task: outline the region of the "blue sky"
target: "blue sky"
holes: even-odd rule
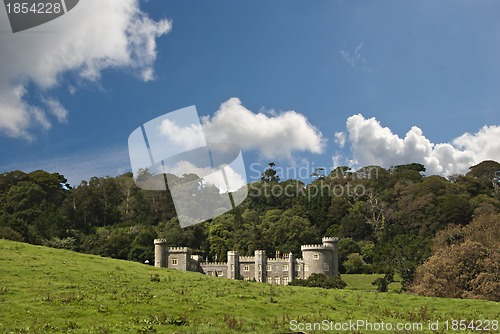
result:
[[[266,115],[269,127],[284,127],[266,134],[255,130],[255,141],[234,133],[242,148],[248,176],[255,177],[250,164],[259,163],[262,169],[271,160],[282,166],[323,166],[330,168],[335,164],[365,165],[370,164],[390,165],[415,161],[427,164],[429,173],[447,175],[466,171],[468,166],[486,159],[500,160],[500,3],[496,1],[376,1],[145,1],[124,0],[121,5],[114,1],[84,0],[96,4],[95,9],[82,2],[64,17],[28,31],[12,34],[2,7],[0,15],[0,89],[0,171],[44,169],[64,174],[73,185],[92,176],[114,176],[130,170],[127,143],[128,136],[137,126],[168,112],[195,104],[200,116],[209,116],[215,129],[225,121],[215,117],[222,104],[235,97],[240,100],[227,111],[237,114],[245,108],[253,113]],[[305,117],[301,127],[284,119],[288,110]],[[283,150],[277,148],[275,157],[265,150],[266,141],[282,141]],[[129,43],[127,48],[111,47],[115,41]],[[102,27],[87,33],[89,22]],[[44,38],[44,45],[33,46],[32,40]],[[46,101],[57,101],[58,109]],[[25,94],[16,95],[20,86]],[[55,54],[49,52],[54,44]]]

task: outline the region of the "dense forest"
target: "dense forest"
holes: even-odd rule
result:
[[[322,236],[339,236],[340,273],[384,273],[401,277],[403,289],[422,295],[500,300],[500,163],[485,161],[471,168],[467,174],[448,177],[425,176],[425,166],[416,163],[385,168],[370,165],[355,171],[342,166],[328,172],[318,168],[312,175],[313,181],[308,184],[292,179],[281,181],[273,162],[262,173],[261,180],[248,185],[249,196],[236,208],[209,221],[185,228],[179,226],[172,200],[168,191],[146,191],[137,187],[131,173],[115,177],[94,177],[73,188],[68,185],[64,176],[39,170],[29,173],[13,171],[0,174],[0,238],[8,239],[141,262],[153,259],[153,238],[165,238],[171,246],[189,246],[209,260],[225,261],[227,249],[250,255],[257,249],[264,249],[272,256],[275,252],[300,254],[300,244],[318,243]]]

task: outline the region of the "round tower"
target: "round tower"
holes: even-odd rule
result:
[[[301,245],[302,256],[304,261],[304,278],[308,278],[313,273],[321,273],[330,276],[338,275],[338,248],[337,246],[338,238],[324,237],[322,241],[324,244],[310,245]]]
[[[339,239],[335,237],[323,237],[322,240],[323,245],[333,247],[335,248],[338,243]]]
[[[156,239],[154,240],[155,250],[155,266],[157,267],[161,267],[165,268],[168,267],[168,251],[167,240],[165,239]]]
[[[295,277],[294,278],[295,270],[295,259],[292,252],[291,251],[288,255],[288,264],[289,268],[288,273],[288,282],[291,282]]]
[[[337,276],[339,273],[338,269],[339,265],[338,260],[338,245],[339,239],[335,237],[323,237],[322,240],[323,245],[334,248],[333,249],[333,256],[331,265],[332,267],[332,272],[334,276]]]

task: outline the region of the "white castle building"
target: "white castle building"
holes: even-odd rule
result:
[[[286,285],[295,278],[306,279],[313,273],[320,273],[330,276],[338,276],[338,238],[328,237],[322,237],[322,244],[301,246],[302,258],[296,260],[292,253],[280,255],[277,251],[275,258],[267,258],[265,250],[256,250],[253,256],[239,256],[237,251],[227,251],[227,262],[204,262],[201,255],[192,255],[192,250],[187,247],[168,247],[166,239],[155,239],[155,266],[202,273],[207,275],[235,279],[254,280],[258,282],[266,282],[271,284]]]

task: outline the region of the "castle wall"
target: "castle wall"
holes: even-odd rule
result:
[[[223,277],[227,278],[228,277],[227,268],[227,262],[207,262],[203,263],[200,263],[200,271],[206,275],[210,276]]]
[[[289,258],[280,258],[282,259],[271,258],[267,260],[267,264],[266,273],[267,278],[266,282],[270,284],[285,285],[291,282],[290,275],[290,271],[292,271],[293,278],[293,266],[290,266]],[[292,259],[293,262],[293,256]]]
[[[168,262],[168,267],[171,268],[186,271],[198,271],[193,269],[198,265],[194,265],[192,259],[191,260],[192,250],[187,247],[169,247]]]

